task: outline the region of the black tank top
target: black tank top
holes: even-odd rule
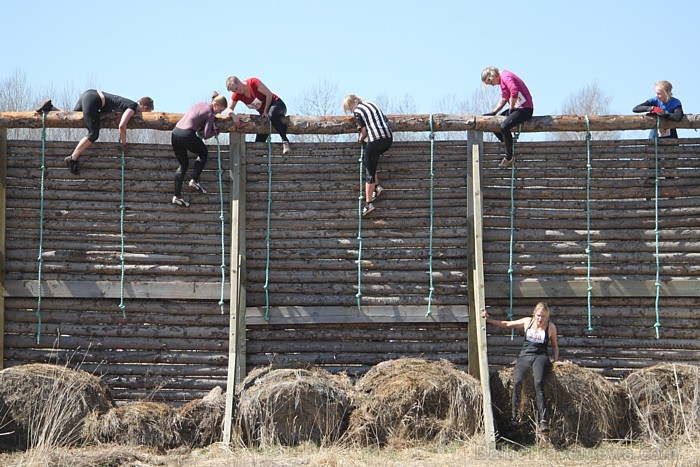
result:
[[[522,356],[527,355],[548,355],[548,347],[549,335],[548,336],[549,321],[544,331],[530,328],[534,322],[534,319],[532,319],[525,332],[525,337],[520,355]]]

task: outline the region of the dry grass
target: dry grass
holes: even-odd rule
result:
[[[175,413],[171,406],[165,404],[153,402],[136,402],[112,409],[106,414],[93,415],[86,421],[83,434],[86,444],[113,443],[127,445],[139,445],[167,449],[182,445],[176,422]]]
[[[629,394],[630,409],[629,410],[635,435],[656,444],[662,443],[670,437],[696,443],[700,438],[699,432],[700,428],[700,368],[695,366],[672,364],[661,364],[630,373],[623,383]]]
[[[595,448],[576,447],[563,450],[559,449],[535,447],[518,449],[502,448],[491,451],[483,449],[478,438],[471,441],[438,446],[431,444],[417,444],[399,449],[370,447],[362,448],[336,445],[322,448],[313,443],[306,443],[293,447],[276,446],[264,449],[229,448],[219,443],[203,449],[189,450],[175,450],[162,454],[143,447],[129,446],[101,446],[88,449],[74,449],[60,448],[52,451],[0,454],[0,465],[11,467],[27,466],[74,467],[103,466],[107,467],[160,466],[175,467],[274,466],[304,465],[309,466],[381,466],[385,467],[470,466],[488,465],[492,467],[520,465],[540,466],[545,465],[588,466],[593,464],[597,467],[629,465],[639,466],[674,465],[696,465],[700,454],[698,447],[682,443],[666,445],[662,448],[641,444],[624,445],[604,443]]]
[[[109,391],[98,378],[85,372],[55,365],[37,364],[30,364],[10,368],[0,371],[0,418],[4,421],[0,441],[4,449],[51,449],[56,446],[71,445],[81,442],[81,430],[86,419],[93,414],[106,413],[113,404]]]
[[[446,360],[434,361],[412,358],[385,361],[375,366],[356,383],[358,403],[350,418],[350,426],[348,430],[348,440],[359,444],[400,445],[417,441],[435,441],[442,444],[469,438],[483,426],[481,388],[479,382]]]
[[[258,446],[293,445],[309,441],[327,445],[336,441],[344,432],[351,407],[351,387],[343,384],[341,380],[322,370],[282,369],[273,370],[265,369],[250,373],[243,383],[243,389],[239,396],[238,413],[238,421],[239,435],[245,444]]]
[[[588,447],[594,446],[607,439],[617,439],[624,436],[629,430],[625,424],[625,397],[620,387],[606,380],[601,376],[589,370],[570,363],[557,363],[545,383],[545,392],[551,412],[551,434],[549,439],[555,446],[562,447],[578,444]],[[511,396],[513,388],[513,367],[506,367],[491,375],[491,386],[494,414],[499,427],[506,427],[510,424],[511,410]],[[537,412],[533,378],[531,372],[523,382],[520,404],[517,411],[520,430],[517,441],[532,443],[535,438],[535,422],[537,418]]]

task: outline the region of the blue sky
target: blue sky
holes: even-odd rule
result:
[[[688,0],[665,2],[641,0],[542,1],[394,0],[219,1],[189,2],[174,0],[70,1],[0,1],[0,30],[4,39],[0,64],[0,80],[20,69],[35,90],[70,87],[80,92],[90,86],[135,99],[147,94],[154,98],[157,111],[183,112],[194,103],[207,99],[212,89],[226,95],[224,81],[228,75],[257,76],[286,101],[290,114],[295,114],[295,102],[307,90],[324,79],[336,83],[340,94],[354,93],[371,100],[381,95],[398,100],[411,95],[418,113],[440,112],[441,99],[467,97],[480,88],[480,71],[489,64],[513,71],[524,79],[533,94],[536,115],[557,114],[568,95],[596,82],[610,98],[610,114],[630,114],[632,107],[653,95],[653,84],[662,78],[671,81],[686,113],[698,113],[700,96],[692,93],[700,64],[695,54],[697,19],[700,15],[700,2]],[[336,113],[343,114],[340,101]]]

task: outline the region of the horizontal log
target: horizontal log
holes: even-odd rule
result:
[[[25,363],[41,362],[62,364],[70,362],[83,362],[92,363],[109,362],[145,364],[201,365],[214,366],[222,366],[227,365],[228,352],[186,351],[148,351],[144,350],[132,351],[126,351],[122,349],[108,350],[97,350],[93,348],[87,350],[79,349],[64,350],[60,349],[50,350],[41,349],[5,348],[5,359]]]
[[[359,311],[356,307],[270,307],[267,320],[265,320],[265,307],[247,307],[246,312],[246,323],[250,325],[277,324],[291,325],[296,324],[323,324],[384,323],[388,322],[403,323],[467,322],[467,306],[443,306],[433,307],[431,315],[426,317],[427,307],[414,306],[392,307],[394,306],[362,307]]]
[[[536,116],[521,125],[520,132],[543,132],[566,131],[585,132],[589,126],[591,131],[637,130],[656,128],[657,119],[643,115],[620,115],[590,116],[587,123],[585,116],[556,115],[554,116]],[[471,130],[493,132],[500,130],[499,125],[504,117],[444,114],[419,114],[415,115],[387,115],[395,132],[429,132],[432,119],[433,130],[437,132],[448,131],[466,131]],[[356,133],[356,126],[351,116],[328,116],[322,117],[289,115],[286,119],[291,134],[339,134]],[[264,134],[269,132],[269,126],[259,115],[240,114],[240,127],[234,126],[230,118],[223,116],[216,116],[216,126],[221,131],[254,134]],[[137,115],[131,119],[128,127],[138,129],[172,130],[183,114],[173,113],[150,112]],[[0,112],[0,127],[11,128],[42,128],[42,117],[34,112]],[[45,123],[48,128],[83,128],[83,112],[48,112]],[[700,128],[700,116],[687,113],[680,122],[664,121],[664,127],[675,128]],[[117,128],[121,113],[108,113],[102,117],[102,128]]]
[[[125,298],[136,298],[165,299],[216,300],[220,297],[221,283],[207,282],[166,282],[150,281],[132,282],[128,281],[125,285],[123,292]],[[42,281],[42,297],[71,298],[75,297],[94,298],[120,298],[122,292],[121,285],[118,280],[101,282],[79,281],[48,281]],[[37,280],[23,281],[16,281],[8,280],[5,284],[5,297],[37,297]],[[225,300],[227,300],[230,287],[228,283],[224,285]]]

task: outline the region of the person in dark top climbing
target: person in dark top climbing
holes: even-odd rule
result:
[[[99,90],[91,89],[83,92],[73,111],[82,111],[88,135],[80,140],[73,152],[65,161],[72,174],[79,175],[80,171],[78,164],[78,160],[81,154],[93,144],[98,139],[100,130],[100,115],[107,112],[123,112],[119,125],[120,139],[123,149],[126,150],[127,137],[127,125],[131,118],[138,112],[150,112],[154,110],[153,100],[149,97],[144,97],[136,102],[117,95],[109,94]],[[54,107],[49,98],[34,110],[39,113],[61,110]]]
[[[515,320],[506,321],[491,319],[485,311],[481,314],[487,323],[506,329],[517,328],[523,328],[525,333],[522,349],[515,364],[513,375],[514,379],[513,386],[511,424],[510,430],[511,434],[517,430],[516,419],[521,394],[522,383],[528,371],[532,370],[537,404],[540,419],[538,426],[539,431],[544,433],[549,431],[549,415],[544,390],[544,381],[552,366],[548,352],[548,346],[551,342],[553,354],[553,362],[558,361],[559,353],[556,326],[551,322],[549,309],[545,302],[539,302],[534,308],[532,317],[527,317]]]
[[[651,116],[659,116],[662,120],[670,120],[678,123],[684,117],[681,101],[671,95],[673,87],[671,83],[667,81],[660,81],[655,84],[655,96],[638,105],[633,108],[633,112],[638,113],[647,113]],[[663,128],[663,123],[660,122],[658,133],[658,138],[678,138],[677,130],[674,128]],[[655,128],[649,133],[649,138],[653,140],[656,135],[657,129]]]

